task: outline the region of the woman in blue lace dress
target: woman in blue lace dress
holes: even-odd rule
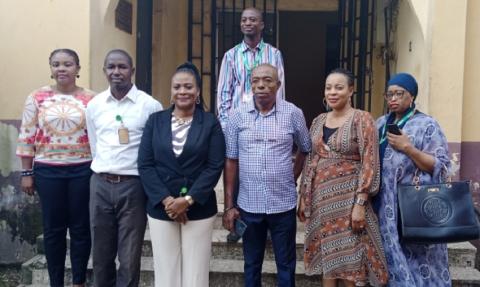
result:
[[[447,141],[437,121],[431,117],[417,110],[415,104],[418,88],[416,81],[411,75],[403,73],[394,76],[388,83],[388,89],[384,96],[390,112],[377,120],[380,138],[380,153],[382,168],[382,179],[381,190],[375,199],[380,227],[390,278],[388,286],[431,287],[452,286],[448,266],[447,244],[405,244],[400,242],[397,226],[398,213],[397,190],[397,185],[410,184],[417,169],[421,184],[435,183],[440,181],[444,170],[449,167],[449,161]],[[386,125],[394,122],[401,130],[401,135],[397,135],[387,132]]]

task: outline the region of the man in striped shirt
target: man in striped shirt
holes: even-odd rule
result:
[[[269,44],[264,42],[262,38],[262,32],[264,28],[262,13],[257,8],[247,8],[242,13],[240,27],[244,37],[243,41],[225,53],[223,58],[219,76],[217,92],[217,104],[218,118],[224,131],[230,112],[239,107],[243,103],[248,102],[252,100],[252,92],[250,80],[252,70],[257,66],[264,63],[270,64],[276,67],[278,71],[279,80],[281,81],[281,86],[278,90],[277,97],[285,99],[283,58],[280,51]]]
[[[217,113],[223,131],[225,132],[227,121],[230,113],[244,103],[251,101],[253,96],[250,79],[252,70],[260,64],[267,63],[277,67],[279,79],[282,85],[278,90],[277,97],[285,99],[284,82],[284,74],[283,61],[281,53],[278,49],[263,41],[262,36],[264,25],[262,13],[257,9],[252,7],[246,9],[242,12],[240,25],[241,31],[244,36],[243,41],[225,53],[223,58],[218,81],[217,94]],[[239,236],[232,232],[227,237],[228,242],[235,242],[239,240]],[[236,203],[236,195],[238,191],[238,185],[234,197]]]

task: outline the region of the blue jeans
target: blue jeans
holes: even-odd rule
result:
[[[296,217],[295,208],[286,212],[275,214],[258,214],[250,213],[240,209],[241,218],[247,225],[243,238],[244,267],[245,287],[257,287],[261,286],[261,273],[265,250],[266,242],[267,230],[270,230],[277,269],[277,286],[282,287],[291,287],[295,285],[296,247]]]

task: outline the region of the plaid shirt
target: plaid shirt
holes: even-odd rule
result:
[[[296,207],[296,190],[293,172],[292,153],[293,143],[296,143],[300,151],[308,153],[311,149],[311,141],[302,111],[291,103],[277,99],[276,106],[264,116],[255,109],[254,101],[245,104],[233,112],[227,124],[226,132],[227,158],[239,160],[239,180],[240,184],[237,205],[246,212],[270,214],[288,211]]]
[[[251,90],[250,75],[251,69],[260,64],[268,63],[278,68],[278,77],[281,82],[281,85],[277,92],[277,98],[285,99],[285,86],[283,60],[279,50],[262,40],[253,50],[243,41],[225,53],[219,74],[217,92],[217,105],[218,117],[223,130],[225,129],[227,120],[230,113],[244,103],[251,101],[253,95]]]

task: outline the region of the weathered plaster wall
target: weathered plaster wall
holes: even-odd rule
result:
[[[37,196],[28,196],[19,191],[20,173],[19,175],[20,165],[19,160],[14,156],[20,121],[6,121],[4,120],[0,122],[0,231],[0,264],[18,264],[33,256],[36,250],[35,245],[36,238],[41,232],[41,221],[40,210]]]
[[[89,23],[81,28],[89,33],[90,39],[89,51],[91,52],[91,69],[89,75],[91,84],[90,86],[92,90],[99,92],[103,91],[108,87],[108,83],[102,69],[106,53],[112,49],[122,49],[127,51],[131,56],[135,64],[136,52],[136,12],[137,0],[131,0],[133,10],[132,13],[132,35],[115,28],[115,9],[119,0],[90,0],[89,18]]]
[[[480,45],[480,1],[472,0],[444,1],[422,0],[400,0],[400,8],[396,44],[398,48],[397,71],[408,71],[415,75],[419,81],[420,89],[419,100],[420,108],[434,117],[438,120],[448,139],[451,157],[458,178],[473,180],[475,204],[480,208],[480,168],[478,164],[480,157],[480,132],[477,118],[480,101],[477,90],[480,71],[480,56],[478,52]],[[412,51],[407,51],[409,43],[413,42]],[[424,40],[421,46],[414,44]]]
[[[430,63],[430,83],[429,103],[431,114],[437,119],[447,135],[449,142],[462,142],[462,118],[464,94],[464,75],[466,32],[467,4],[467,0],[457,0],[455,1],[436,1],[433,9],[432,26],[432,37]]]
[[[462,120],[462,129],[461,160],[462,164],[460,172],[462,178],[475,180],[474,186],[476,193],[477,206],[480,208],[480,163],[480,130],[478,116],[479,112],[478,108],[480,105],[480,98],[478,94],[478,85],[480,78],[480,54],[477,52],[480,51],[480,1],[469,0],[467,6],[466,40],[465,49],[465,53],[464,90]]]
[[[89,24],[89,1],[33,0],[1,0],[0,5],[0,33],[2,40],[0,47],[0,87],[0,154],[0,264],[20,263],[32,257],[35,251],[35,238],[41,233],[40,210],[37,197],[26,196],[19,189],[20,178],[19,173],[20,163],[14,155],[19,124],[25,98],[32,90],[51,83],[48,59],[50,52],[57,48],[72,48],[79,54],[81,67],[79,85],[89,87],[90,53]]]
[[[479,115],[480,100],[479,91],[480,69],[480,1],[472,0],[468,1],[466,31],[465,57],[464,61],[465,65],[464,78],[463,120],[462,133],[462,141],[469,142],[480,142],[480,132],[478,115]],[[480,164],[476,166],[480,169]],[[478,152],[480,155],[480,148]]]
[[[399,7],[396,30],[395,37],[395,48],[396,64],[393,68],[392,73],[407,72],[413,75],[417,80],[419,84],[419,95],[416,102],[419,109],[427,113],[429,112],[428,95],[428,78],[429,69],[428,62],[428,42],[420,24],[419,17],[425,22],[426,15],[420,15],[416,14],[410,1],[404,0],[399,0]]]
[[[72,48],[79,54],[81,67],[80,76],[76,84],[98,91],[106,89],[107,85],[102,69],[104,57],[108,50],[116,48],[124,49],[129,52],[135,61],[136,35],[136,0],[131,0],[133,10],[132,35],[116,29],[114,16],[118,0],[93,0],[85,1],[63,0],[1,0],[0,5],[0,33],[2,40],[0,47],[0,87],[0,152],[0,264],[23,262],[35,253],[35,237],[41,234],[40,209],[37,197],[25,196],[19,189],[19,161],[14,155],[18,128],[26,96],[33,90],[47,84],[52,84],[48,62],[49,53],[56,48]]]

